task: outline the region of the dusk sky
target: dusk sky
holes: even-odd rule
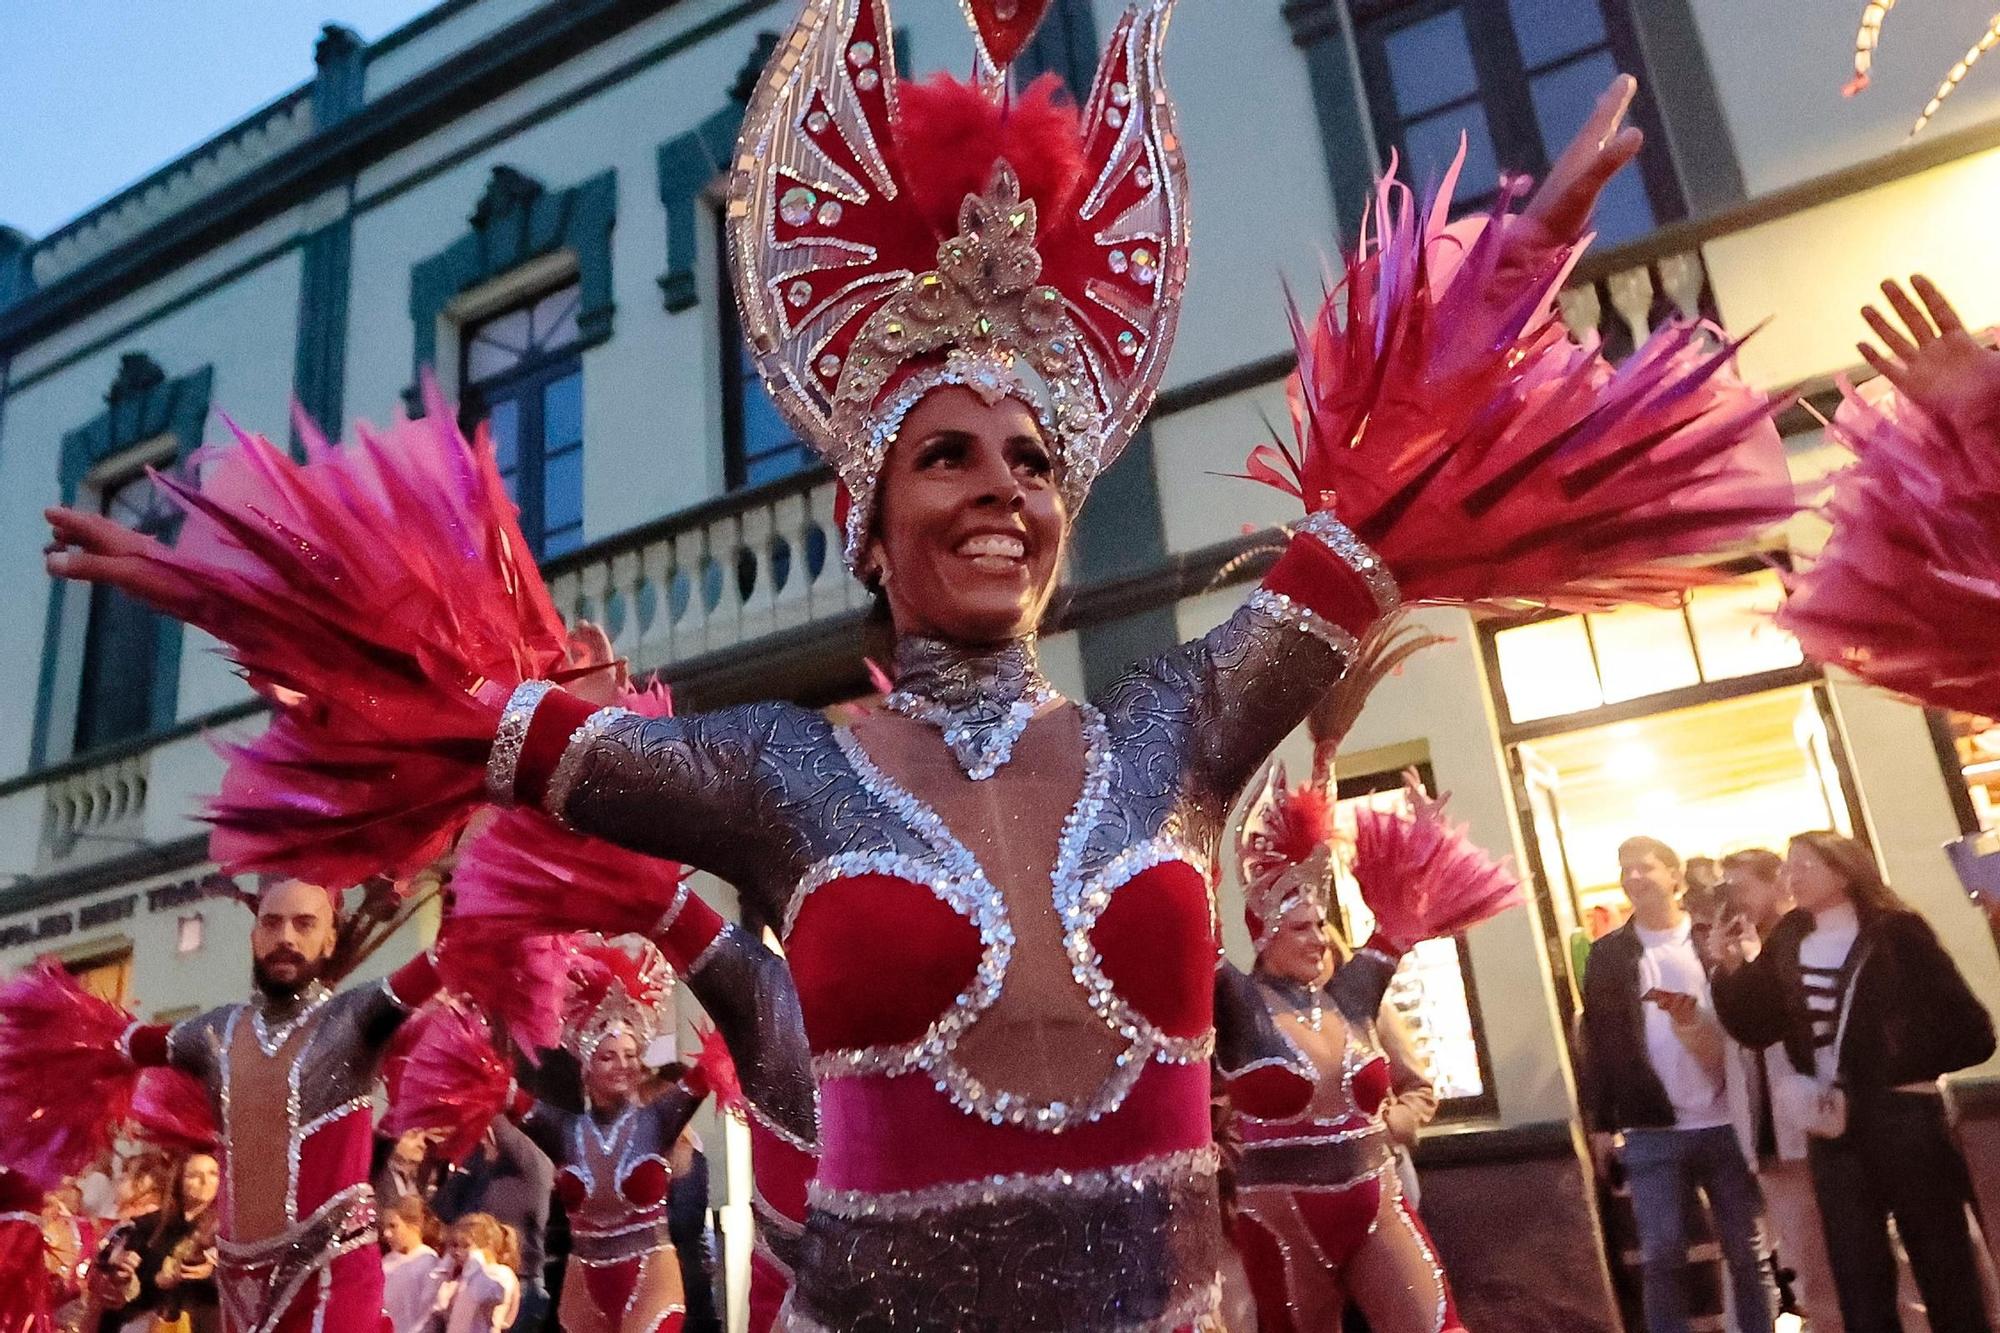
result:
[[[0,0],[0,223],[40,237],[312,75],[312,46],[324,22],[341,22],[371,41],[430,8],[435,0]]]

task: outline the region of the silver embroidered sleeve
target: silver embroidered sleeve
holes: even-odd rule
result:
[[[1325,988],[1342,1014],[1351,1024],[1360,1027],[1373,1024],[1388,989],[1401,961],[1375,948],[1363,948],[1343,964]]]
[[[786,964],[739,926],[729,924],[704,949],[685,975],[686,984],[716,1025],[737,1068],[745,1095],[766,1127],[803,1151],[814,1152],[817,1142],[816,1099],[808,1044],[796,989]]]
[[[576,829],[630,849],[711,872],[733,884],[767,919],[776,920],[802,867],[802,845],[773,771],[760,761],[818,717],[788,705],[760,704],[713,713],[650,720],[616,708],[593,713],[573,735],[551,778],[548,807]]]
[[[1201,639],[1180,646],[1123,676],[1105,695],[1102,707],[1116,735],[1159,738],[1148,743],[1148,765],[1156,769],[1170,749],[1175,772],[1151,774],[1148,781],[1194,779],[1189,786],[1210,818],[1219,819],[1274,748],[1305,719],[1310,709],[1341,677],[1353,660],[1352,640],[1343,634],[1322,634],[1302,624],[1297,607],[1258,591],[1229,619]]]

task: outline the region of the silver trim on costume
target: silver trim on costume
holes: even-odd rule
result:
[[[515,788],[522,751],[535,710],[554,686],[549,681],[531,680],[517,686],[506,703],[487,762],[485,784],[489,798],[503,805],[513,805],[515,798]]]

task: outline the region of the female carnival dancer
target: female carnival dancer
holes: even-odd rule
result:
[[[1034,644],[1077,505],[1139,424],[1162,374],[1186,270],[1184,165],[1158,65],[1170,0],[1141,0],[1120,21],[1081,120],[1044,86],[1007,99],[1003,73],[1043,6],[969,4],[984,55],[978,83],[899,86],[885,0],[810,0],[748,107],[729,211],[737,290],[753,348],[780,404],[846,485],[847,558],[885,596],[899,639],[891,706],[848,728],[784,703],[655,720],[583,702],[548,681],[544,592],[486,533],[503,501],[488,447],[467,452],[436,403],[434,487],[349,485],[349,470],[401,477],[392,441],[314,453],[303,467],[251,439],[230,478],[255,477],[258,507],[180,486],[193,512],[174,551],[60,510],[52,572],[108,580],[220,635],[248,671],[303,698],[234,758],[212,845],[225,865],[353,853],[362,826],[379,861],[415,857],[466,817],[477,763],[495,800],[538,807],[577,830],[717,873],[783,926],[783,962],[680,886],[656,936],[730,1040],[759,1118],[818,1151],[795,1259],[794,1329],[1188,1329],[1214,1310],[1219,1246],[1207,1067],[1215,1030],[1212,871],[1232,798],[1346,664],[1356,635],[1398,601],[1659,593],[1687,580],[1655,562],[1741,538],[1789,509],[1769,407],[1734,384],[1692,328],[1664,331],[1619,372],[1564,338],[1552,302],[1598,189],[1638,146],[1616,87],[1528,212],[1463,242],[1391,191],[1339,309],[1302,334],[1300,493],[1311,511],[1251,601],[1218,630],[1129,673],[1093,705],[1064,700],[1038,671]],[[386,567],[367,534],[443,508],[468,555],[449,571],[442,552]],[[819,1085],[758,1086],[770,1051],[803,1040]],[[1273,1100],[1310,1095],[1311,1073],[1258,1062],[1237,1071]],[[422,811],[361,776],[363,761],[425,774]],[[393,634],[375,599],[395,594]]]
[[[390,1124],[396,1129],[450,1130],[449,1153],[471,1148],[496,1114],[511,1114],[557,1165],[556,1191],[567,1211],[573,1245],[558,1318],[566,1333],[676,1333],[685,1313],[682,1274],[668,1230],[669,1158],[677,1139],[709,1090],[718,1057],[706,1056],[680,1081],[650,1099],[640,1097],[644,1051],[671,1023],[673,977],[654,946],[590,939],[567,944],[572,980],[562,1019],[562,1043],[582,1070],[585,1106],[572,1113],[514,1088],[510,1065],[499,1056],[480,1021],[450,1006],[424,1015],[407,1061],[398,1072]]]
[[[1390,1063],[1376,1031],[1376,1019],[1401,954],[1420,940],[1455,933],[1518,902],[1519,883],[1454,829],[1411,777],[1412,816],[1367,810],[1360,813],[1352,872],[1379,921],[1371,941],[1335,972],[1328,931],[1335,851],[1329,794],[1316,784],[1293,789],[1275,768],[1238,829],[1237,857],[1257,966],[1247,979],[1225,966],[1225,984],[1247,989],[1310,1066],[1315,1086],[1306,1106],[1282,1115],[1243,1110],[1235,1239],[1256,1302],[1259,1333],[1335,1328],[1351,1301],[1380,1333],[1438,1333],[1459,1327],[1442,1269],[1400,1185],[1384,1110],[1392,1094]]]

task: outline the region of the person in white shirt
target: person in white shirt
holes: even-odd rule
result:
[[[383,1244],[384,1306],[395,1333],[421,1333],[432,1313],[436,1292],[430,1277],[440,1261],[436,1251],[424,1239],[429,1217],[420,1197],[405,1194],[388,1207],[382,1215],[381,1230]]]
[[[509,1230],[489,1215],[477,1213],[464,1216],[449,1229],[446,1251],[431,1274],[434,1296],[430,1309],[443,1333],[502,1333],[511,1326],[519,1311],[520,1285],[514,1266],[518,1244]]]
[[[1694,1187],[1706,1196],[1728,1272],[1735,1333],[1773,1333],[1776,1292],[1757,1245],[1761,1198],[1734,1129],[1726,1072],[1725,1040],[1714,1012],[1705,964],[1693,941],[1692,920],[1682,906],[1683,874],[1678,854],[1657,839],[1636,836],[1619,847],[1621,884],[1634,909],[1631,921],[1594,943],[1585,969],[1580,1080],[1596,1158],[1605,1163],[1619,1134],[1639,1238],[1644,1312],[1648,1333],[1688,1333],[1687,1198]]]

